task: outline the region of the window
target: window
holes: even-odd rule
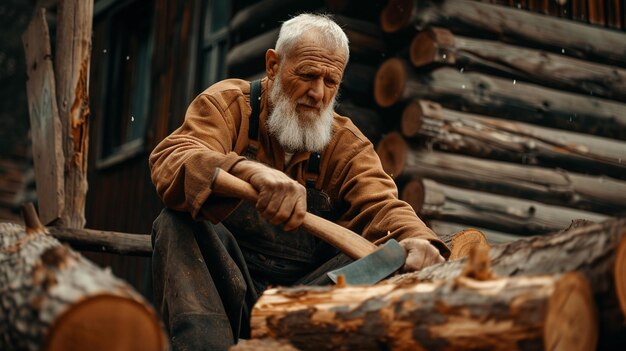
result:
[[[152,28],[153,4],[149,1],[134,1],[130,3],[126,2],[121,6],[119,1],[105,11],[102,20],[106,21],[107,35],[107,43],[101,53],[96,53],[105,57],[103,64],[106,75],[104,79],[107,83],[104,89],[104,105],[101,110],[103,114],[100,118],[98,166],[104,166],[132,156],[142,151],[148,118],[151,80],[151,63],[153,37]]]
[[[231,1],[227,0],[208,0],[204,2],[204,23],[200,54],[201,74],[201,78],[198,82],[198,89],[202,90],[214,83],[225,78],[226,74],[225,61],[228,48],[228,26],[231,16]]]

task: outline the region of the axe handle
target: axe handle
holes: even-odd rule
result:
[[[346,228],[318,216],[307,212],[302,223],[302,228],[324,241],[334,246],[353,259],[359,259],[372,253],[377,249],[376,245],[359,235]],[[222,196],[239,198],[256,203],[258,196],[258,192],[248,183],[218,168],[216,170],[213,178],[212,187],[213,192]]]

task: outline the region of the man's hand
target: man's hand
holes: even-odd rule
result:
[[[241,161],[232,168],[230,173],[248,182],[260,193],[256,204],[256,208],[263,217],[267,219],[269,223],[276,225],[284,223],[284,230],[289,231],[298,228],[303,222],[306,211],[306,188],[282,172],[252,161]]]
[[[438,249],[429,242],[428,240],[419,238],[409,238],[398,242],[407,252],[407,256],[403,267],[403,271],[407,272],[420,270],[428,266],[445,261],[444,257],[440,254]]]

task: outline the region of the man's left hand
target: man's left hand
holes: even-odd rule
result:
[[[409,238],[398,242],[407,252],[407,256],[403,267],[403,271],[407,272],[420,270],[428,266],[445,261],[444,257],[440,254],[439,250],[428,241],[429,240],[418,238]]]

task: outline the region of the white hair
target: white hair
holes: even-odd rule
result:
[[[301,38],[304,34],[312,30],[316,30],[316,35],[318,35],[322,42],[326,44],[329,49],[342,49],[345,53],[347,63],[349,56],[349,42],[347,36],[339,25],[328,15],[310,14],[305,13],[292,18],[286,21],[282,24],[276,44],[275,49],[279,54],[284,53],[288,54],[293,47]]]

